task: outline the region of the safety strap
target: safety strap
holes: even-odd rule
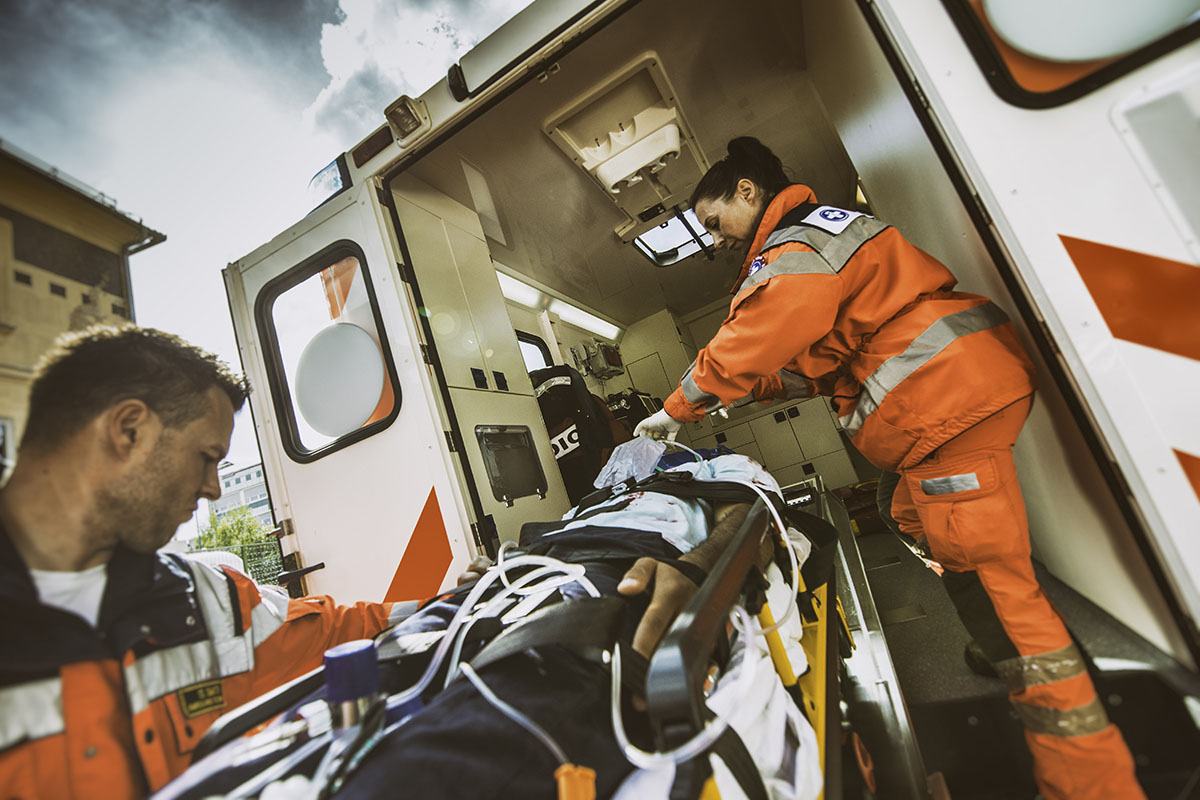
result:
[[[690,761],[676,765],[676,772],[669,796],[671,800],[697,800],[705,783],[713,775],[709,755],[717,755],[729,770],[749,800],[768,800],[769,796],[760,773],[742,739],[732,727],[727,727],[710,748]]]
[[[620,632],[627,601],[617,597],[588,598],[561,601],[537,611],[518,623],[501,632],[470,661],[471,666],[478,671],[493,663],[533,648],[552,645],[565,646],[578,651],[610,649]]]
[[[746,485],[734,482],[698,480],[691,473],[680,471],[667,471],[654,474],[640,481],[629,480],[598,490],[587,495],[579,502],[577,515],[616,496],[633,492],[654,492],[685,499],[703,499],[712,502],[744,502],[751,503],[758,499],[758,495]],[[785,507],[782,500],[771,492],[763,490],[780,511]]]

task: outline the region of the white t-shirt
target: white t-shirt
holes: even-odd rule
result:
[[[107,564],[103,564],[79,572],[47,571],[31,569],[30,573],[38,591],[39,598],[43,604],[55,607],[77,615],[84,619],[94,628],[97,624],[101,601],[107,581]]]

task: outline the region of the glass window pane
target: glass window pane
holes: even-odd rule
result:
[[[665,222],[635,238],[634,243],[641,252],[660,266],[667,266],[678,262],[700,251],[701,247],[684,224],[678,217],[673,216]],[[711,246],[713,242],[711,235],[705,230],[692,210],[687,208],[683,214],[691,228],[699,234],[702,242],[707,246]]]
[[[323,268],[282,292],[272,303],[271,316],[301,450],[313,452],[354,431],[387,417],[396,406],[391,376],[383,354],[370,296],[359,259],[348,255]]]
[[[528,372],[552,366],[548,362],[542,349],[533,343],[522,340],[519,340],[519,347]]]

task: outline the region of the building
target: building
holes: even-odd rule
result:
[[[24,424],[29,384],[35,364],[59,334],[98,323],[134,319],[128,257],[165,240],[165,236],[119,210],[114,200],[0,139],[0,455],[10,464]]]
[[[235,469],[230,465],[221,469],[219,474],[222,494],[219,499],[209,504],[210,511],[219,519],[238,507],[247,507],[259,522],[272,530],[275,525],[272,514],[261,463],[242,468]]]

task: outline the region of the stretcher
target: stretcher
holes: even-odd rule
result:
[[[459,628],[445,631],[437,649],[450,653],[450,667],[415,676],[410,657],[416,639],[436,631],[409,631],[406,642],[383,634],[377,642],[390,696],[368,715],[358,737],[331,772],[327,757],[333,738],[325,728],[318,736],[280,737],[281,730],[301,730],[312,722],[303,715],[321,696],[324,674],[316,670],[221,718],[200,742],[190,770],[160,793],[166,799],[217,795],[273,797],[363,796],[349,777],[363,757],[352,748],[369,749],[392,726],[402,725],[419,695],[459,679],[471,682],[495,709],[507,705],[485,682],[487,667],[543,646],[566,647],[604,664],[612,678],[612,734],[631,767],[620,781],[600,787],[600,795],[623,797],[839,797],[843,737],[839,684],[840,660],[852,651],[850,632],[837,594],[838,532],[826,519],[788,507],[788,492],[760,492],[712,571],[701,578],[696,594],[675,621],[648,663],[621,642],[623,599],[578,590],[570,601],[547,604],[505,626],[522,604],[532,608],[545,593],[528,591],[517,602]],[[512,568],[522,558],[563,587],[583,572],[571,563],[555,568],[552,557],[523,552],[506,560],[514,579],[502,573],[494,584],[518,585],[532,573]],[[584,753],[556,769],[557,797],[590,797],[597,790]],[[645,697],[644,722],[651,740],[639,748],[626,734],[630,690]],[[706,489],[669,475],[665,489],[685,493]],[[757,563],[765,541],[775,543],[775,561],[764,570]],[[295,794],[280,793],[287,778],[316,775],[321,784],[294,782]],[[472,627],[485,642],[466,659]],[[459,759],[488,759],[489,752],[463,752]],[[546,775],[545,796],[555,796],[555,779]],[[714,664],[723,670],[713,688]],[[791,530],[791,545],[777,533]]]

